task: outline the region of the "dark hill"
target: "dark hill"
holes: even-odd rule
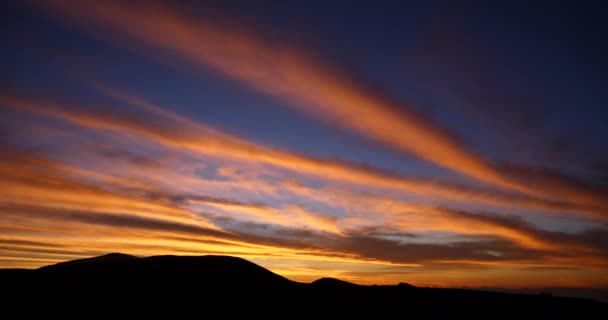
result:
[[[21,318],[37,315],[45,316],[110,317],[133,317],[163,316],[173,318],[276,318],[345,317],[434,319],[509,318],[531,318],[554,319],[590,318],[593,314],[608,314],[607,305],[590,300],[556,297],[547,295],[514,294],[452,289],[419,288],[406,284],[391,286],[364,286],[330,278],[322,278],[308,285],[291,281],[244,259],[226,256],[158,256],[143,258],[120,254],[109,255],[60,263],[33,270],[15,269],[0,269],[0,306],[5,314],[15,313]]]
[[[359,287],[359,285],[333,278],[321,278],[311,283],[311,287],[312,286],[320,288],[337,289],[343,289]]]
[[[36,281],[30,285],[40,287],[88,289],[86,288],[132,290],[147,289],[180,290],[192,288],[203,290],[228,291],[233,290],[289,288],[298,284],[244,259],[230,256],[155,256],[143,258],[127,255],[114,253],[102,256],[65,262],[47,266],[35,270],[33,277]]]
[[[118,253],[111,253],[105,255],[89,258],[73,260],[59,263],[53,265],[45,266],[38,269],[41,270],[57,270],[66,268],[81,268],[84,266],[89,266],[129,262],[140,258],[135,256]]]

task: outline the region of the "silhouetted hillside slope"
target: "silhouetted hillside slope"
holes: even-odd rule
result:
[[[331,278],[323,278],[308,284],[293,282],[244,259],[226,256],[158,256],[143,258],[120,254],[110,254],[104,256],[61,263],[32,270],[6,269],[0,271],[0,282],[2,286],[2,309],[6,312],[17,312],[21,317],[29,315],[60,316],[104,315],[109,316],[132,314],[139,317],[162,315],[171,317],[222,318],[241,318],[247,316],[259,318],[360,317],[422,318],[426,319],[519,318],[567,319],[588,317],[594,313],[607,315],[608,305],[588,300],[537,295],[514,294],[452,289],[419,288],[404,283],[394,286],[362,286]]]
[[[33,276],[34,282],[28,282],[32,285],[37,286],[60,288],[119,288],[123,290],[131,290],[135,288],[154,289],[165,289],[178,290],[184,288],[197,287],[201,289],[226,290],[264,289],[271,288],[283,288],[293,286],[298,284],[287,279],[244,259],[227,256],[157,256],[142,258],[115,253],[93,258],[76,260],[43,267],[35,271]]]
[[[316,288],[338,289],[345,289],[359,287],[359,285],[333,278],[321,278],[317,280],[316,280],[311,283],[311,286],[318,287]]]

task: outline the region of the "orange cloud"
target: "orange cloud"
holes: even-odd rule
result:
[[[417,194],[470,202],[471,201],[508,208],[518,207],[554,211],[568,211],[581,213],[606,220],[605,209],[592,206],[571,204],[546,200],[525,196],[515,196],[498,190],[490,191],[473,190],[461,185],[419,178],[415,179],[392,175],[370,167],[359,166],[337,160],[318,159],[278,149],[271,149],[221,132],[193,122],[155,106],[138,98],[122,94],[112,94],[117,97],[161,116],[168,123],[161,125],[124,115],[118,116],[98,110],[84,110],[52,101],[45,101],[9,95],[0,95],[0,105],[14,108],[22,112],[30,112],[55,118],[73,123],[83,127],[98,130],[108,130],[126,135],[134,135],[147,138],[149,141],[180,150],[187,150],[212,156],[265,163],[302,173],[329,179],[376,187],[401,190]]]
[[[172,54],[178,54],[192,63],[209,66],[256,89],[285,101],[286,105],[295,107],[324,121],[330,122],[438,165],[494,185],[522,192],[531,196],[571,201],[581,206],[602,207],[604,211],[608,206],[605,200],[578,188],[534,188],[500,172],[482,158],[467,150],[450,135],[431,122],[410,111],[404,106],[385,96],[381,96],[311,59],[295,48],[271,44],[249,31],[221,28],[193,18],[170,7],[147,2],[143,5],[136,5],[115,1],[89,1],[84,5],[62,0],[45,1],[44,5],[63,15],[69,16],[90,26],[119,31],[114,34],[128,39],[130,45],[139,45],[145,48],[161,49]]]
[[[63,1],[54,1],[55,6],[63,13],[71,14],[107,26],[123,30],[131,37],[146,44],[179,53],[194,62],[208,65],[257,89],[285,100],[291,105],[324,120],[333,122],[371,138],[458,172],[501,186],[531,193],[536,192],[504,177],[479,157],[468,152],[446,133],[419,117],[386,98],[377,96],[311,61],[294,49],[269,45],[257,39],[255,35],[244,32],[224,31],[176,12],[170,8],[155,7],[148,4],[139,10],[108,1],[92,1],[85,10]]]
[[[496,268],[543,263],[545,258],[538,260],[538,253],[517,247],[489,244],[408,245],[341,232],[341,219],[334,219],[297,207],[288,207],[282,210],[263,205],[249,205],[228,200],[199,197],[191,199],[225,209],[230,213],[245,212],[245,216],[234,216],[239,220],[252,218],[260,223],[324,231],[327,233],[304,233],[305,239],[293,242],[292,237],[302,235],[286,233],[286,229],[268,238],[258,237],[235,231],[211,229],[186,216],[177,220],[167,208],[188,214],[187,208],[165,201],[164,197],[155,196],[140,198],[136,194],[115,194],[73,181],[50,169],[55,167],[54,162],[12,153],[15,162],[3,162],[4,171],[0,171],[7,189],[20,189],[22,185],[39,186],[34,199],[21,192],[0,199],[0,207],[3,213],[0,222],[0,265],[13,267],[38,266],[59,261],[100,254],[110,250],[142,255],[167,254],[227,254],[262,260],[271,269],[283,271],[297,279],[306,279],[324,273],[339,275],[346,274],[350,271],[380,270],[387,267],[398,268],[403,272],[409,268],[421,268],[444,259],[453,263],[469,263],[473,265],[491,265]],[[376,212],[370,212],[370,218],[390,229],[419,231],[438,230],[450,230],[476,237],[480,234],[512,240],[522,247],[541,251],[554,250],[561,254],[559,247],[568,249],[567,242],[555,242],[552,247],[549,242],[526,229],[485,218],[437,209],[437,213],[421,206],[400,204],[398,212],[381,216]],[[583,265],[602,266],[602,258],[595,262],[583,250],[577,249],[576,262],[569,256],[555,263],[562,265]],[[289,266],[297,263],[323,269],[319,271],[295,270]],[[404,214],[403,210],[417,211],[420,219],[399,218],[399,213]],[[507,258],[498,260],[484,252],[506,252]],[[458,271],[469,281],[474,274]],[[431,271],[426,278],[420,277],[420,282],[434,278]],[[348,279],[366,282],[360,277],[352,276]],[[30,167],[37,170],[27,171],[19,167]],[[18,180],[19,186],[13,185],[14,180]],[[16,177],[7,180],[14,172]],[[43,176],[40,172],[52,173]],[[469,230],[478,229],[478,234]],[[109,202],[102,206],[98,202]]]
[[[4,163],[0,168],[0,187],[5,191],[0,194],[0,204],[7,203],[13,205],[30,206],[85,211],[93,213],[116,212],[142,217],[160,218],[178,222],[194,224],[215,229],[213,225],[201,217],[197,217],[192,213],[166,203],[149,201],[149,199],[140,199],[110,192],[102,189],[68,180],[54,171],[45,173],[33,172],[19,164],[11,163]],[[53,170],[52,165],[45,168]],[[43,166],[38,166],[39,172]]]
[[[96,172],[95,164],[88,170],[11,152],[0,152],[0,188],[7,191],[0,195],[0,266],[36,266],[67,259],[104,253],[109,250],[143,255],[162,254],[230,254],[263,261],[272,269],[306,279],[323,274],[366,282],[371,274],[388,275],[385,281],[413,279],[414,283],[431,283],[444,285],[489,284],[488,279],[515,279],[523,275],[541,276],[540,284],[555,283],[542,271],[526,272],[516,269],[523,267],[567,267],[576,270],[558,274],[587,285],[597,280],[608,284],[605,271],[608,266],[605,249],[583,237],[607,234],[574,235],[541,230],[511,217],[476,214],[410,203],[391,198],[344,192],[333,198],[327,197],[325,189],[309,189],[294,183],[289,190],[329,206],[365,205],[362,209],[333,216],[291,204],[273,206],[184,195],[180,192],[218,185],[181,172],[129,162],[137,177],[153,176],[170,190],[139,181]],[[67,3],[58,1],[59,8],[123,31],[133,40],[157,48],[174,50],[191,61],[210,66],[259,90],[280,98],[326,121],[336,121],[340,125],[440,165],[496,185],[536,195],[571,195],[569,204],[495,190],[478,191],[459,185],[430,180],[400,177],[381,170],[337,160],[318,159],[283,150],[268,148],[196,123],[134,96],[98,86],[110,96],[138,107],[156,118],[135,117],[44,100],[5,95],[0,96],[0,104],[16,113],[27,112],[56,119],[101,133],[109,132],[197,156],[236,162],[242,172],[255,166],[271,165],[274,171],[288,170],[321,178],[375,188],[382,188],[503,207],[582,212],[591,216],[606,218],[604,201],[560,187],[548,188],[550,192],[532,190],[502,176],[480,158],[468,152],[448,135],[428,122],[404,111],[392,101],[372,94],[289,48],[278,49],[247,33],[222,31],[168,10],[145,6],[135,14],[116,2]],[[419,243],[382,238],[393,231],[401,233],[449,232],[467,240],[439,244]],[[217,169],[217,173],[239,185],[240,190],[274,192],[283,186],[250,178],[228,166]],[[218,227],[216,216],[233,218],[239,225],[233,229]],[[272,224],[276,234],[254,233]],[[206,205],[212,212],[197,212],[193,206]],[[416,268],[416,274],[404,276],[410,268]],[[89,178],[98,183],[84,183]]]
[[[336,234],[352,233],[370,227],[378,227],[391,230],[420,232],[437,231],[444,231],[473,236],[483,235],[506,238],[513,241],[526,248],[557,251],[572,247],[580,251],[589,251],[585,247],[565,242],[548,241],[539,237],[532,231],[517,225],[504,224],[499,220],[426,206],[403,202],[390,198],[342,192],[338,197],[321,199],[325,203],[359,206],[365,211],[364,215],[349,215],[340,219],[323,214],[311,212],[300,206],[288,206],[282,209],[256,204],[250,204],[223,199],[204,197],[192,197],[187,200],[188,204],[204,205],[204,209],[218,209],[229,217],[238,220],[277,225],[293,228],[302,228]],[[6,163],[0,172],[6,179],[0,183],[8,191],[0,197],[0,203],[12,203],[18,205],[31,205],[70,210],[79,210],[101,215],[108,212],[119,212],[123,214],[160,219],[189,224],[195,223],[194,215],[185,208],[178,208],[158,197],[153,201],[149,198],[140,199],[117,194],[62,179],[60,175],[49,175],[54,180],[52,187],[44,181],[44,176],[34,173],[23,175],[22,165]],[[46,167],[56,168],[61,166],[52,162],[23,156],[17,158],[41,168]],[[308,189],[309,193],[327,194],[326,190],[316,190]],[[7,177],[17,173],[21,181],[16,181]]]
[[[213,199],[190,199],[188,203],[196,204],[218,209],[228,214],[229,217],[247,221],[252,221],[267,224],[271,224],[294,228],[308,228],[312,230],[340,234],[339,230],[337,226],[337,219],[328,215],[312,212],[303,207],[295,205],[280,209],[264,205],[251,204],[229,201]]]
[[[345,212],[345,216],[339,220],[337,225],[344,234],[366,234],[400,232],[447,232],[461,235],[498,237],[512,241],[523,247],[527,248],[551,251],[574,250],[581,253],[600,254],[598,247],[577,240],[575,235],[555,234],[537,228],[515,217],[495,214],[478,214],[441,207],[426,205],[400,200],[395,198],[328,187],[318,189],[314,189],[292,181],[283,184],[284,188],[289,191],[317,202],[337,208]]]

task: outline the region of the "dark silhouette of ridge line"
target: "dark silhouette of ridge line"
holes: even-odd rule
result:
[[[120,253],[110,253],[105,255],[94,257],[74,260],[62,262],[52,265],[44,266],[38,269],[42,270],[46,270],[55,268],[68,267],[72,267],[80,265],[90,264],[107,263],[113,263],[125,261],[130,261],[135,259],[139,259],[138,257],[131,255],[124,254]]]
[[[411,288],[413,289],[417,287],[408,283],[399,282],[401,283],[397,284],[397,287],[402,288]]]
[[[247,290],[258,288],[280,288],[300,285],[247,260],[238,257],[214,255],[196,256],[177,256],[171,255],[140,257],[116,253],[96,257],[74,260],[47,266],[34,270],[36,283],[30,284],[40,287],[67,288],[76,288],[80,289],[93,288],[100,289],[119,288],[123,290],[132,290],[136,288],[161,288],[175,290],[198,285],[202,288],[211,289],[216,291]]]
[[[596,314],[608,314],[608,305],[591,300],[558,297],[549,295],[516,294],[456,289],[422,288],[406,284],[364,286],[333,278],[321,278],[311,283],[301,283],[287,279],[245,259],[228,256],[163,256],[139,257],[117,253],[64,262],[35,269],[0,269],[0,304],[5,312],[16,312],[20,315],[62,316],[71,313],[80,317],[94,311],[96,315],[115,316],[116,312],[132,313],[138,317],[164,315],[171,317],[231,318],[258,317],[275,319],[312,317],[395,318],[453,319],[492,318],[528,318],[559,319],[588,318]]]
[[[345,281],[333,278],[323,277],[312,282],[311,285],[316,286],[314,287],[329,288],[351,288],[360,286],[360,285]]]

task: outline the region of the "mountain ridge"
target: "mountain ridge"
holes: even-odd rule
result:
[[[201,309],[210,310],[212,318],[241,317],[251,315],[264,315],[271,318],[284,318],[297,311],[297,316],[352,316],[387,317],[405,309],[409,315],[433,319],[471,318],[472,314],[493,316],[485,310],[504,309],[504,315],[521,316],[525,308],[525,316],[577,317],[594,312],[608,312],[608,305],[587,299],[564,298],[547,295],[517,294],[466,290],[416,287],[408,284],[364,286],[333,278],[320,278],[308,284],[292,281],[243,258],[213,255],[203,256],[163,256],[139,257],[114,253],[106,255],[63,262],[35,269],[0,269],[0,281],[3,285],[0,302],[9,307],[19,307],[20,312],[37,310],[27,306],[43,306],[42,310],[55,310],[60,313],[73,308],[80,310],[99,310],[110,313],[124,309],[140,314],[162,312],[172,315],[178,309],[183,316],[195,314]]]

